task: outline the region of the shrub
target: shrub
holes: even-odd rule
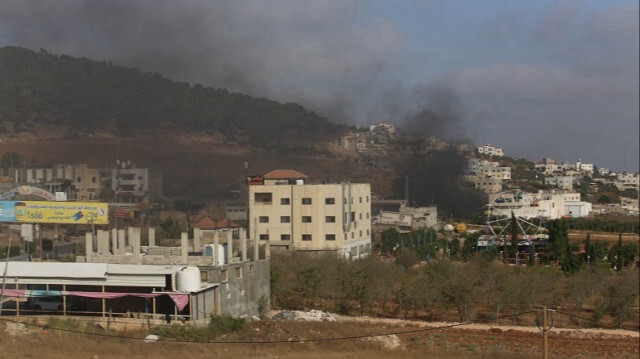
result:
[[[162,338],[171,338],[179,340],[192,341],[208,341],[214,338],[230,332],[239,330],[244,326],[245,320],[240,318],[236,318],[229,316],[211,316],[209,324],[205,327],[196,327],[188,325],[174,324],[167,326],[162,326],[154,327],[151,332],[156,335]]]

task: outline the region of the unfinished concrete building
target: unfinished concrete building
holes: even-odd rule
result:
[[[234,239],[233,230],[216,230],[202,231],[195,228],[193,238],[189,238],[185,231],[180,238],[180,246],[168,247],[156,246],[155,228],[131,228],[125,229],[114,229],[110,232],[98,230],[95,236],[91,233],[86,234],[86,255],[77,257],[77,262],[88,263],[99,263],[135,265],[139,268],[159,266],[181,267],[177,275],[184,271],[191,272],[190,286],[186,292],[190,295],[189,305],[183,314],[196,322],[208,319],[210,315],[261,316],[268,312],[270,292],[270,249],[268,243],[261,245],[255,241],[249,241],[243,228],[237,230],[238,238]],[[143,230],[147,241],[147,245],[140,245]],[[184,292],[184,287],[176,287],[172,289]],[[197,278],[193,277],[193,273],[198,273]]]

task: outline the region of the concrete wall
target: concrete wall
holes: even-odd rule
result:
[[[259,306],[264,305],[263,314],[268,313],[270,309],[270,258],[257,261],[237,263],[218,267],[200,267],[200,271],[207,271],[207,281],[211,283],[221,283],[216,289],[217,314],[223,315],[246,316],[248,317],[261,315]],[[241,272],[241,276],[237,278],[238,268]]]

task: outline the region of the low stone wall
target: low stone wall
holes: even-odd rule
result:
[[[149,330],[151,327],[169,324],[163,319],[159,318],[163,316],[156,315],[156,318],[146,317],[136,318],[118,317],[114,316],[110,317],[101,317],[97,316],[93,317],[85,316],[57,316],[40,315],[36,316],[27,316],[11,317],[12,321],[34,324],[38,326],[43,326],[49,324],[51,319],[75,321],[79,323],[84,327],[90,326],[94,326],[98,329],[104,329],[120,331],[126,331]],[[170,324],[177,324],[192,325],[189,321],[172,320]]]

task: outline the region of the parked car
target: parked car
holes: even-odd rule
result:
[[[31,308],[35,310],[54,311],[61,311],[63,308],[63,297],[37,297],[32,300]],[[67,300],[66,306],[68,310],[72,309],[71,303]]]

